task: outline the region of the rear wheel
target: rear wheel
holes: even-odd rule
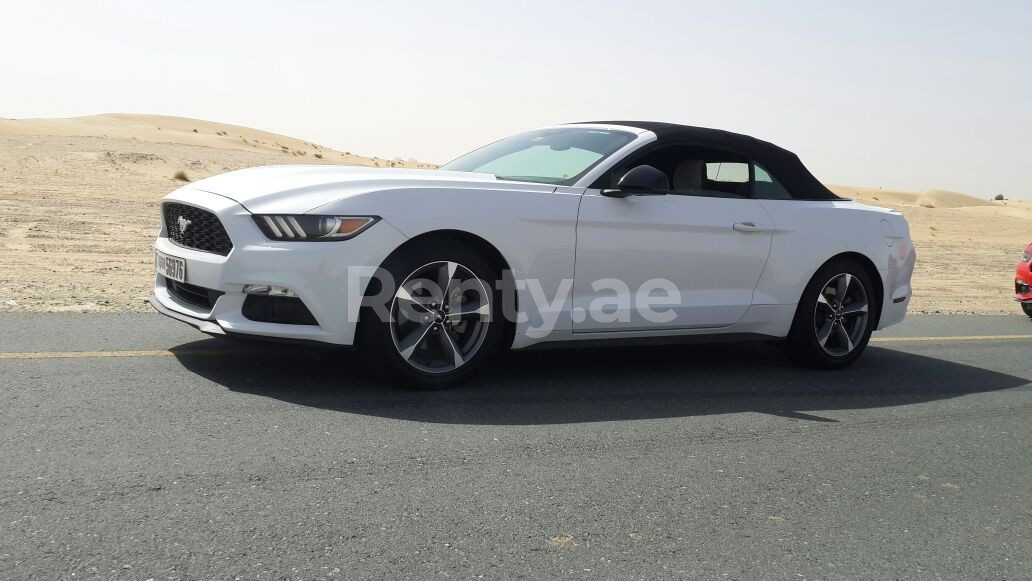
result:
[[[1032,302],[1028,302],[1030,303],[1021,303],[1022,309],[1027,316],[1032,317]]]
[[[787,342],[788,353],[794,360],[814,368],[833,369],[845,367],[857,359],[866,347],[877,318],[878,310],[874,285],[866,270],[853,260],[841,259],[825,265],[816,273],[807,286],[800,301]]]
[[[391,287],[378,295],[388,298],[381,311],[390,315],[385,322],[369,308],[363,314],[360,345],[378,369],[390,380],[404,387],[439,389],[466,378],[495,354],[500,347],[503,325],[500,315],[501,298],[495,281],[499,280],[497,269],[471,248],[449,239],[442,239],[409,248],[389,260],[384,266],[394,280],[380,282]]]

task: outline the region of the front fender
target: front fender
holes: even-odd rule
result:
[[[573,278],[577,213],[582,190],[539,184],[500,183],[457,188],[412,188],[372,192],[323,206],[312,212],[326,214],[377,214],[410,238],[441,230],[454,230],[476,235],[496,248],[508,264],[517,283],[517,299],[521,316],[516,325],[516,345],[521,344],[521,337],[533,335],[535,329],[544,327],[559,331],[570,331],[571,325],[572,296],[559,296],[564,291],[563,280]]]

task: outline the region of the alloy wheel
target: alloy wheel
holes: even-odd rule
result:
[[[860,278],[848,273],[842,273],[834,276],[822,287],[817,298],[814,316],[814,330],[818,343],[827,355],[842,357],[853,351],[862,340],[867,326],[869,314],[869,304],[867,292]]]
[[[398,287],[391,306],[390,328],[395,347],[403,360],[416,369],[428,373],[445,373],[455,370],[468,362],[476,355],[486,338],[491,314],[491,294],[484,282],[468,268],[456,262],[438,261],[417,268]]]

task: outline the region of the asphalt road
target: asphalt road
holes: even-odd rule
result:
[[[361,372],[361,357],[265,344],[243,352],[166,319],[148,315],[8,315],[0,317],[0,579],[333,578],[873,578],[1023,578],[1032,570],[1032,324],[1024,317],[915,317],[881,334],[858,363],[845,372],[818,372],[792,367],[775,348],[758,344],[516,353],[475,383],[447,392],[410,392],[377,387]]]

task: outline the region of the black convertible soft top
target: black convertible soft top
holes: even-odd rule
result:
[[[674,142],[683,142],[724,149],[743,155],[769,171],[794,198],[813,200],[835,200],[842,199],[823,185],[811,174],[794,153],[770,143],[745,135],[714,129],[660,122],[638,121],[595,121],[586,123],[619,125],[647,130],[656,134],[659,144]]]

